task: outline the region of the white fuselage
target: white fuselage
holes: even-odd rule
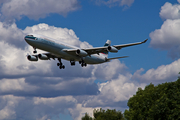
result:
[[[31,34],[33,35],[33,37],[25,36],[25,41],[30,45],[35,48],[43,50],[48,52],[58,57],[59,58],[60,58],[70,61],[81,61],[83,59],[85,63],[90,64],[99,64],[105,62],[106,62],[106,57],[102,54],[100,52],[99,56],[98,54],[89,55],[91,56],[82,57],[75,54],[70,54],[66,52],[63,51],[63,49],[80,49],[82,48],[78,48],[78,47],[67,44],[60,41],[55,40],[51,38],[48,38],[44,36],[35,34]]]

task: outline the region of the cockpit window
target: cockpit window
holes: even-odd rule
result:
[[[37,38],[32,35],[28,35],[24,38],[26,39],[37,40]]]

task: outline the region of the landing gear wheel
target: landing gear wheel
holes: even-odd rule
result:
[[[62,66],[62,63],[57,63],[57,66]]]
[[[65,66],[63,64],[62,68],[65,69]]]
[[[74,61],[70,61],[71,65],[71,66],[75,66],[75,62]]]
[[[84,67],[85,66],[86,68],[87,64],[86,63],[82,63],[81,66]]]
[[[63,65],[58,67],[61,69],[65,69],[65,66]]]
[[[62,64],[61,59],[62,58],[58,58],[59,63],[57,63],[57,66],[59,66],[59,69],[65,69],[65,66]]]

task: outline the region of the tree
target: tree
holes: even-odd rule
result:
[[[86,112],[84,117],[82,117],[82,120],[92,120],[92,116],[91,118]]]
[[[180,79],[176,80],[178,81],[168,83],[164,83],[157,86],[155,86],[152,84],[149,85],[144,88],[146,89],[142,90],[143,89],[139,88],[135,95],[131,98],[130,98],[128,102],[129,110],[125,110],[124,115],[127,120],[165,120],[169,119],[173,120],[180,119]]]
[[[101,108],[96,110],[95,108],[93,112],[94,116],[94,120],[123,120],[123,113],[122,115],[121,111],[116,111],[114,108],[113,110],[107,109],[107,111],[106,111]]]
[[[94,119],[93,120],[124,120],[123,117],[123,113],[122,115],[121,111],[116,111],[115,109],[113,110],[107,109],[106,111],[101,108],[99,109],[94,109],[93,111]],[[88,119],[90,118],[87,114],[87,112],[84,117],[83,116],[82,120],[91,120],[93,119]]]

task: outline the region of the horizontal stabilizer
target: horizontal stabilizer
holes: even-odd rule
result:
[[[124,56],[120,57],[110,58],[107,59],[108,62],[114,59],[117,59],[129,57],[130,56]]]

